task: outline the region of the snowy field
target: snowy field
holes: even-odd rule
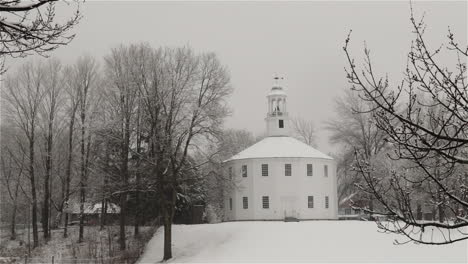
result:
[[[437,246],[417,245],[413,243],[402,245],[394,245],[393,240],[400,237],[393,234],[383,234],[378,232],[375,223],[355,221],[306,221],[302,222],[234,222],[214,224],[194,225],[174,225],[173,230],[173,258],[170,262],[214,263],[237,262],[321,262],[388,263],[468,263],[468,242],[462,242],[449,245]],[[161,227],[149,243],[139,263],[156,263],[162,261],[163,251],[163,230]]]

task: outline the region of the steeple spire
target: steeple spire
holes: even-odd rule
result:
[[[289,136],[289,119],[286,106],[286,94],[283,88],[279,83],[279,81],[285,79],[275,74],[274,78],[274,83],[269,94],[267,95],[268,103],[268,110],[266,119],[267,131],[268,136]]]

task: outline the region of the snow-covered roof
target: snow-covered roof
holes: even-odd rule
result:
[[[285,136],[270,136],[272,137],[267,137],[244,150],[230,158],[224,161],[225,162],[235,160],[255,158],[308,158],[333,159],[333,158],[302,142],[294,138]]]
[[[90,202],[85,202],[84,205],[84,214],[97,214],[101,212],[101,208],[102,206],[101,202],[92,203]],[[79,214],[80,212],[80,203],[76,202],[74,202],[67,206],[68,205],[65,206],[64,211],[68,213]],[[112,214],[112,213],[116,213],[116,214],[120,213],[120,207],[117,205],[113,203],[108,203],[107,206],[107,213]]]
[[[339,206],[342,206],[343,205],[352,199],[357,193],[358,192],[355,192],[353,193],[348,196],[344,198],[339,202]]]

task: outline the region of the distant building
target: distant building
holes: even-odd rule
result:
[[[365,217],[365,211],[359,208],[368,207],[369,207],[369,201],[366,199],[357,199],[357,192],[355,192],[341,200],[338,205],[339,207],[338,212],[340,220],[341,219],[347,220],[348,219],[353,220],[357,220],[361,219]]]
[[[235,186],[226,192],[225,199],[225,221],[242,220],[325,219],[337,219],[338,212],[336,166],[335,161],[329,156],[290,136],[290,120],[287,110],[287,97],[283,88],[275,84],[268,95],[268,110],[266,118],[267,137],[224,162],[227,178],[232,180]]]
[[[91,203],[87,201],[84,205],[84,213],[85,217],[84,218],[86,223],[91,225],[98,224],[101,216],[102,204],[101,202]],[[107,205],[107,211],[106,209],[108,223],[115,221],[120,213],[120,207],[113,203],[108,202]],[[76,202],[73,202],[65,212],[70,214],[70,222],[74,222],[79,221],[80,217],[80,203]]]

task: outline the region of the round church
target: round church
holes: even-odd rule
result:
[[[267,97],[268,101],[268,112],[266,118],[267,137],[230,158],[224,162],[227,176],[233,183],[233,187],[228,190],[225,196],[225,221],[248,220],[301,220],[324,219],[338,219],[336,165],[333,158],[302,142],[290,136],[290,122],[287,110],[287,97],[283,88],[278,85],[274,85]]]

